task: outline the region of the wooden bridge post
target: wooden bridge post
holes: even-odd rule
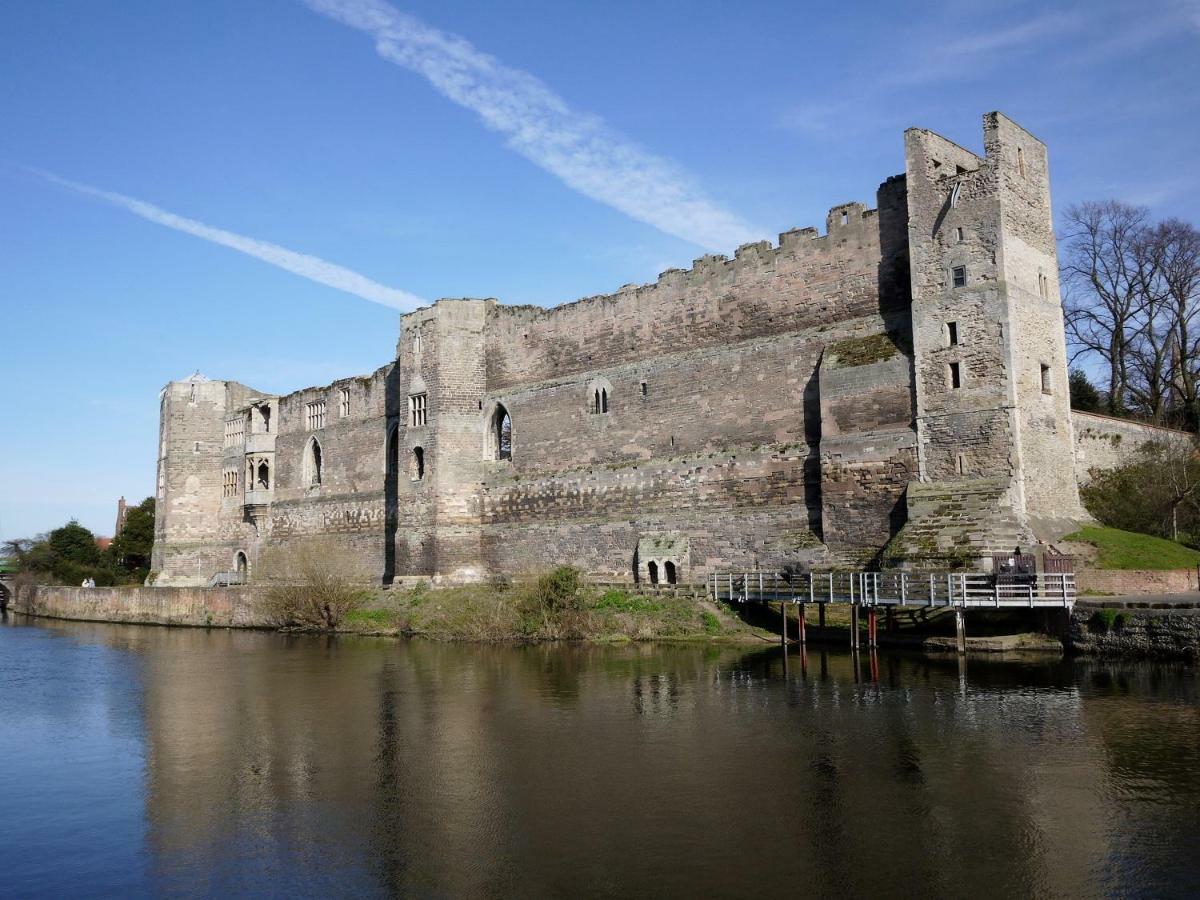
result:
[[[818,623],[821,633],[821,637],[823,638],[825,634],[826,624],[826,603],[821,603],[818,607]]]
[[[875,607],[868,607],[868,645],[871,649],[877,647],[877,613]]]
[[[804,603],[800,603],[798,607],[798,639],[801,646],[804,647],[806,640],[806,607]]]
[[[959,654],[966,654],[965,616],[965,612],[963,608],[955,608],[955,615],[956,639],[956,649]]]
[[[856,651],[859,647],[859,607],[857,603],[852,603],[851,608],[850,647]]]
[[[787,642],[787,625],[786,602],[780,599],[781,615],[781,644],[786,646]]]

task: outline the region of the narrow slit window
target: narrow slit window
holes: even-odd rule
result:
[[[644,398],[648,396],[648,383],[644,381],[640,382],[640,388],[641,396]]]
[[[949,364],[949,382],[951,389],[959,389],[961,386],[961,374],[959,362],[953,362]]]
[[[963,243],[965,239],[964,227],[958,225],[955,230],[956,236],[956,241],[959,243]]]
[[[425,465],[424,452],[422,447],[414,447],[412,453],[412,480],[419,480],[423,479],[425,472]]]
[[[1041,389],[1043,394],[1052,394],[1051,373],[1050,366],[1046,364],[1041,364],[1040,369],[1040,377]]]
[[[957,323],[952,321],[947,323],[947,338],[948,346],[955,346],[959,343]]]
[[[956,266],[952,268],[952,283],[955,288],[966,286],[966,266]]]
[[[608,395],[606,389],[601,389],[601,407],[600,411],[603,415],[608,413]]]
[[[956,470],[959,475],[966,475],[966,466],[965,455],[961,453],[956,455]]]
[[[1022,148],[1018,147],[1017,150],[1017,159],[1019,175],[1022,177],[1026,177],[1026,170],[1024,154]]]

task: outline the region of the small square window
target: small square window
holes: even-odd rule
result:
[[[966,282],[966,266],[956,266],[952,268],[952,279],[953,287],[957,288],[965,286]]]
[[[947,322],[947,338],[948,346],[956,346],[959,342],[957,324],[956,322]]]
[[[949,381],[951,389],[957,389],[961,388],[961,380],[960,363],[956,362],[949,363]]]
[[[849,216],[848,212],[844,211],[841,214],[841,225],[847,225],[849,220]]]

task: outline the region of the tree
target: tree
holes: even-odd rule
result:
[[[362,605],[373,593],[368,587],[371,578],[362,567],[333,540],[327,537],[315,536],[295,540],[266,552],[258,567],[258,578],[268,585],[258,601],[266,617],[280,627],[326,630],[335,630],[347,614]]]
[[[1075,369],[1070,371],[1069,387],[1071,409],[1085,412],[1099,412],[1102,408],[1102,400],[1099,392],[1089,379],[1084,371]]]
[[[1194,542],[1200,535],[1200,455],[1194,435],[1167,435],[1161,440],[1139,447],[1126,465],[1107,471],[1093,473],[1093,480],[1081,489],[1081,496],[1089,512],[1103,524],[1127,530]]]
[[[1088,202],[1068,208],[1065,215],[1067,229],[1064,241],[1064,280],[1069,290],[1065,314],[1068,333],[1077,350],[1072,360],[1089,353],[1103,361],[1109,370],[1108,413],[1115,415],[1124,412],[1129,379],[1130,348],[1144,304],[1139,287],[1136,245],[1146,223],[1146,210],[1116,201]]]
[[[154,539],[155,523],[155,502],[153,497],[148,497],[138,505],[128,509],[123,527],[111,544],[109,550],[111,557],[115,564],[131,572],[148,571]]]
[[[1200,233],[1192,225],[1175,219],[1152,224],[1145,209],[1113,201],[1088,203],[1068,208],[1063,242],[1066,327],[1073,351],[1071,361],[1089,359],[1103,364],[1109,375],[1104,410],[1113,415],[1133,414],[1158,422],[1179,424],[1196,431],[1200,424]]]
[[[57,560],[88,566],[97,564],[101,558],[94,534],[73,519],[63,526],[50,532],[47,541],[50,551]]]

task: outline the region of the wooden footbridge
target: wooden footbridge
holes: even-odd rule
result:
[[[999,574],[974,572],[832,571],[787,575],[771,572],[715,573],[709,576],[708,591],[712,599],[729,603],[780,603],[783,626],[780,638],[786,643],[789,604],[797,608],[799,642],[806,642],[806,611],[808,606],[817,606],[820,626],[824,630],[827,605],[849,605],[851,617],[849,641],[853,650],[860,647],[860,615],[865,612],[867,623],[867,646],[874,648],[878,642],[878,611],[883,609],[890,623],[896,610],[953,609],[958,651],[965,652],[965,612],[970,609],[1071,609],[1077,597],[1074,572]]]

